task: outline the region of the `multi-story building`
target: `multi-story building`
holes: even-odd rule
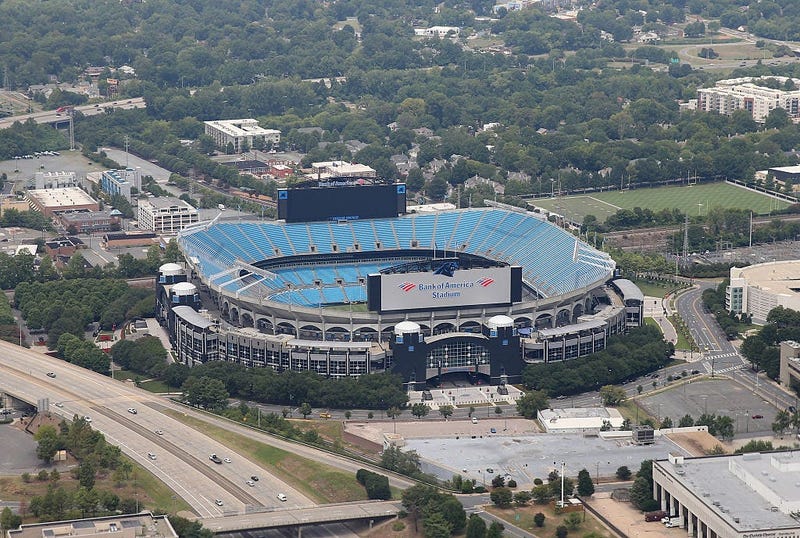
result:
[[[730,283],[726,290],[726,308],[730,313],[750,315],[754,323],[765,323],[769,312],[778,305],[795,310],[800,310],[800,294],[797,290],[796,280],[800,265],[800,260],[761,263],[743,268],[731,267],[730,272]]]
[[[155,197],[140,200],[138,206],[138,227],[143,230],[150,230],[162,234],[172,234],[176,233],[185,227],[198,222],[199,218],[198,210],[185,201],[172,197]]]
[[[279,130],[261,128],[256,119],[236,119],[234,120],[223,120],[205,121],[205,133],[213,138],[217,146],[223,150],[227,148],[228,144],[232,144],[234,153],[242,153],[244,144],[249,148],[253,148],[259,145],[266,147],[279,144],[281,134]]]
[[[800,524],[796,517],[800,507],[800,497],[796,494],[800,480],[800,450],[786,452],[756,453],[696,458],[671,455],[665,460],[653,461],[653,495],[670,518],[671,525],[683,529],[690,537],[711,538],[771,538],[800,536]]]
[[[16,529],[8,529],[7,534],[8,538],[34,538],[64,536],[79,536],[85,538],[94,538],[104,536],[113,536],[121,538],[177,538],[178,536],[166,515],[154,515],[149,512],[141,512],[137,514],[127,514],[72,520],[25,524]]]
[[[74,211],[70,210],[56,213],[63,226],[67,229],[73,228],[71,233],[86,233],[107,232],[115,229],[119,229],[121,224],[122,213],[115,209],[102,211]]]
[[[128,168],[124,170],[106,170],[101,173],[100,184],[102,190],[112,196],[117,195],[121,195],[130,201],[132,198],[132,188],[141,191],[141,174],[139,169]]]
[[[748,110],[755,121],[763,123],[772,110],[782,107],[794,121],[800,120],[800,89],[776,89],[757,84],[757,80],[774,79],[783,87],[787,86],[787,81],[791,81],[795,88],[800,87],[800,79],[790,79],[786,77],[745,77],[718,81],[714,88],[704,88],[698,89],[697,109],[708,112],[712,111],[724,115],[730,115],[737,110]]]

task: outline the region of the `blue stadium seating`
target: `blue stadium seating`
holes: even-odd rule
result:
[[[441,250],[462,251],[521,266],[524,282],[546,297],[567,292],[596,281],[610,272],[611,261],[604,267],[573,260],[575,238],[569,233],[529,213],[515,212],[497,208],[470,209],[405,215],[394,219],[376,219],[342,223],[320,222],[287,224],[280,222],[223,222],[205,227],[196,227],[180,235],[179,242],[186,254],[199,260],[198,271],[207,278],[215,274],[214,284],[225,284],[225,290],[234,291],[243,287],[243,283],[229,282],[234,276],[223,272],[237,259],[250,263],[292,255],[333,253],[334,243],[339,253],[357,251],[368,253],[376,251],[379,242],[381,252],[402,249]],[[313,307],[321,304],[365,300],[365,288],[357,280],[397,262],[370,260],[365,262],[306,266],[299,263],[291,267],[272,270],[278,277],[250,287],[244,293],[251,294],[254,287],[267,288],[267,295],[275,301]],[[599,260],[610,260],[606,255],[582,243],[581,249]]]

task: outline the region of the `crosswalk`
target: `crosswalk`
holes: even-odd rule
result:
[[[703,362],[703,366],[707,373],[722,374],[741,369],[742,363],[738,362],[732,365],[720,368],[718,364],[712,364],[712,360],[715,362],[723,359],[735,357],[741,359],[741,355],[735,351],[717,355],[707,356],[705,361]]]

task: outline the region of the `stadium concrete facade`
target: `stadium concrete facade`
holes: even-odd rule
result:
[[[157,315],[168,328],[180,362],[191,365],[213,360],[228,360],[249,366],[312,371],[336,377],[390,370],[399,371],[410,386],[437,380],[444,374],[457,373],[495,384],[519,381],[524,364],[573,358],[604,349],[607,338],[641,322],[641,292],[628,281],[611,284],[616,264],[607,256],[535,214],[514,208],[494,207],[401,215],[387,218],[310,222],[208,222],[183,230],[177,239],[187,261],[186,269],[171,263],[161,268],[157,288]],[[200,293],[212,298],[206,312],[200,304]]]

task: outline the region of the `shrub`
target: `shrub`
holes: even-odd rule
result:
[[[362,468],[357,471],[356,478],[359,483],[365,487],[368,498],[372,499],[387,500],[391,499],[391,491],[389,486],[388,477]]]
[[[534,519],[534,521],[535,526],[540,528],[544,526],[545,521],[546,517],[543,513],[539,512],[534,515],[533,521]]]
[[[401,521],[395,521],[392,525],[392,530],[396,532],[399,532],[404,530],[405,528],[405,524]]]

